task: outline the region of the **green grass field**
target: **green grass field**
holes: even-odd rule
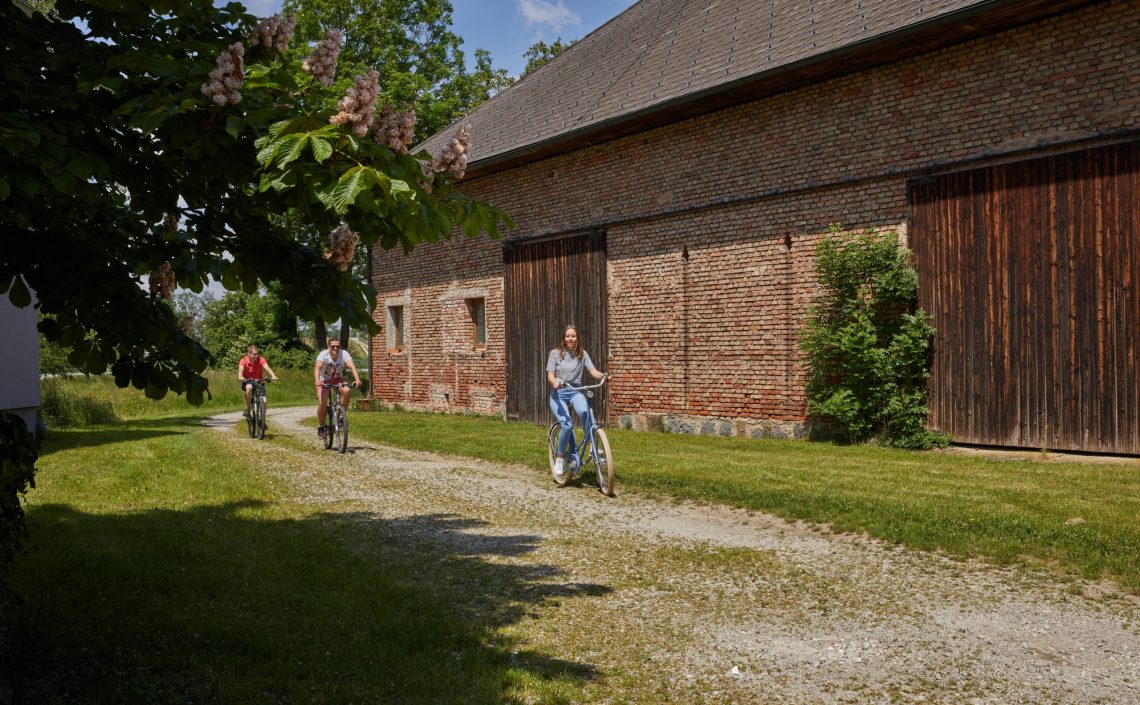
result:
[[[239,409],[244,406],[240,385],[234,372],[213,371],[208,374],[210,397],[199,407],[192,406],[181,396],[169,394],[162,400],[150,400],[140,391],[131,387],[117,388],[110,376],[81,376],[49,378],[41,381],[42,413],[49,427],[67,428],[125,420],[131,420],[169,416],[206,415]],[[268,384],[267,393],[270,405],[286,406],[316,403],[311,371],[279,370],[280,382]]]
[[[1129,591],[1140,595],[1140,463],[1074,463],[991,460],[944,453],[900,451],[871,446],[647,433],[608,429],[618,477],[617,491],[636,489],[679,500],[720,503],[829,526],[836,531],[862,533],[905,546],[1006,563],[1022,560],[1090,578],[1112,577]],[[352,433],[380,443],[522,465],[546,474],[545,430],[534,425],[505,423],[497,419],[386,411],[354,415]]]
[[[498,632],[502,614],[457,618],[454,608],[470,577],[484,571],[510,572],[466,554],[427,555],[403,543],[399,526],[354,514],[323,514],[311,504],[293,500],[245,459],[235,456],[193,417],[166,417],[52,432],[40,461],[37,488],[30,493],[28,555],[15,562],[12,582],[26,601],[7,622],[11,651],[3,664],[14,679],[16,702],[49,705],[58,703],[259,705],[265,703],[475,703],[567,702],[561,694],[580,692],[548,658],[526,651]],[[343,536],[366,531],[377,550],[366,556],[347,548]],[[525,596],[529,588],[520,574],[514,594]],[[464,576],[448,584],[436,576]]]
[[[583,674],[567,674],[564,662],[519,649],[501,630],[505,613],[524,614],[534,593],[521,575],[502,603],[481,614],[455,616],[471,577],[493,570],[495,584],[513,584],[509,568],[468,555],[430,555],[402,540],[403,527],[350,513],[324,514],[286,490],[199,423],[204,416],[242,407],[237,383],[219,374],[211,401],[195,409],[176,397],[153,403],[134,390],[117,390],[105,379],[67,378],[47,381],[72,421],[52,424],[38,467],[37,487],[28,493],[29,552],[12,565],[12,584],[26,602],[4,619],[12,648],[2,664],[14,677],[16,702],[53,703],[458,703],[580,702]],[[610,431],[618,475],[617,498],[634,490],[671,500],[727,504],[927,550],[1049,570],[1079,590],[1075,577],[1110,578],[1131,594],[1140,594],[1140,465],[1006,461],[816,443]],[[548,481],[544,428],[490,418],[385,411],[351,414],[353,436],[378,443],[514,464],[532,480]],[[309,376],[300,372],[269,392],[277,405],[312,404]],[[74,408],[101,407],[116,422],[85,425]],[[450,531],[448,517],[438,517],[436,531]],[[363,535],[369,554],[351,548]]]

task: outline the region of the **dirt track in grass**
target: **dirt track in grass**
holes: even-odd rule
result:
[[[478,621],[492,638],[513,644],[520,654],[540,654],[564,664],[565,677],[579,682],[585,702],[676,703],[1060,703],[1140,705],[1140,602],[1108,587],[893,547],[870,539],[828,533],[761,514],[718,507],[665,503],[622,490],[618,447],[618,497],[608,499],[587,484],[557,488],[548,477],[529,469],[393,448],[353,439],[345,456],[319,449],[313,428],[299,423],[314,413],[307,409],[270,410],[270,443],[250,441],[235,425],[239,415],[216,416],[210,423],[225,442],[252,454],[301,501],[315,504],[328,514],[343,514],[354,529],[339,534],[352,549],[386,562],[413,562],[421,580],[452,600],[457,618]],[[465,557],[461,563],[438,560],[443,555]]]

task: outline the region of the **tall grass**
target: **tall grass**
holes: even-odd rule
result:
[[[118,388],[110,376],[67,376],[41,379],[41,412],[49,428],[72,428],[115,421],[193,415],[206,415],[244,408],[244,399],[234,372],[211,371],[207,374],[210,396],[201,406],[195,407],[179,395],[171,394],[160,400],[147,399],[143,392],[132,387]],[[271,406],[285,406],[313,403],[315,399],[311,372],[284,370],[279,373],[280,382],[269,384],[267,395]]]

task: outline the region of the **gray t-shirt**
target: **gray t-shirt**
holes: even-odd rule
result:
[[[554,372],[556,377],[564,382],[576,386],[580,386],[583,374],[586,369],[595,369],[593,364],[588,354],[584,352],[580,359],[565,351],[561,348],[556,348],[549,353],[546,372]]]

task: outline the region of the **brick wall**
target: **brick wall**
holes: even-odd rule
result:
[[[803,368],[796,335],[813,295],[812,250],[832,221],[854,228],[906,228],[906,180],[920,174],[1068,149],[1094,138],[1110,140],[1140,128],[1140,2],[1106,3],[990,37],[466,182],[464,193],[506,208],[518,225],[511,237],[532,237],[602,226],[607,231],[610,356],[591,350],[597,365],[614,373],[610,411],[636,427],[661,415],[678,430],[711,429],[717,433],[767,432],[804,419]],[[502,258],[499,242],[457,239],[419,247],[410,258],[396,252],[376,253],[374,278],[381,300],[402,298],[410,310],[407,353],[387,355],[382,336],[375,341],[376,393],[383,400],[430,408],[501,413],[504,393]],[[472,290],[486,293],[487,350],[470,352],[462,300]]]

